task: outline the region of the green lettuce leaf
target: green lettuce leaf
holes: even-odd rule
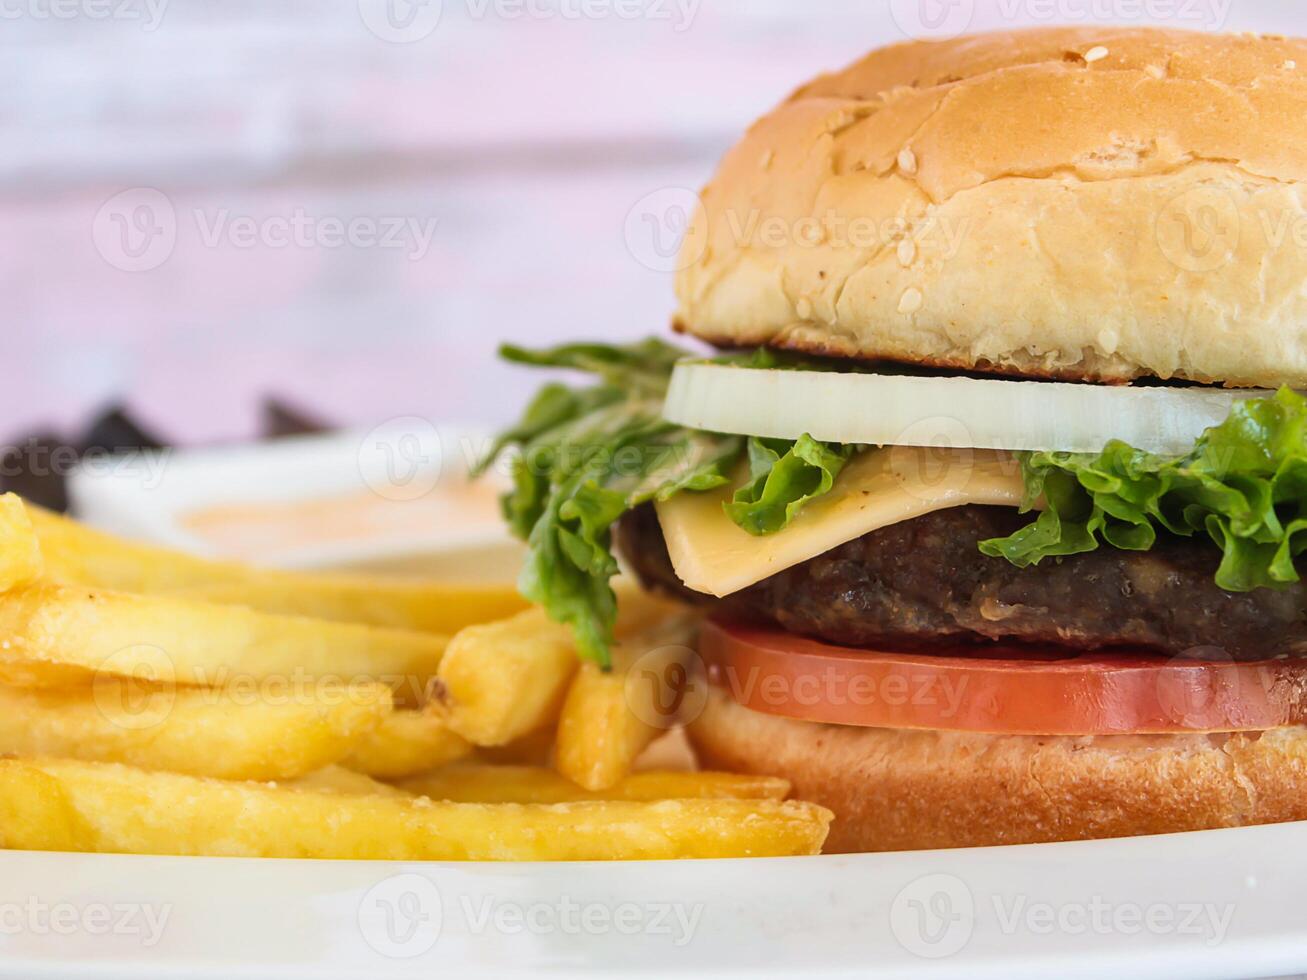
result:
[[[515,535],[528,542],[528,555],[518,584],[525,597],[541,605],[553,619],[572,627],[580,654],[607,667],[617,605],[609,580],[619,571],[612,549],[612,526],[624,513],[649,501],[664,500],[680,492],[701,492],[727,485],[746,454],[746,438],[683,428],[662,419],[663,400],[674,364],[689,353],[656,339],[625,346],[584,343],[533,351],[507,345],[500,352],[507,360],[530,366],[576,370],[596,375],[600,383],[577,389],[554,381],[541,388],[518,422],[497,438],[475,471],[482,472],[508,448],[517,449],[511,464],[512,489],[501,498],[502,513]],[[852,450],[804,438],[792,443],[782,440],[749,440],[750,479],[726,508],[734,519],[753,534],[773,533],[783,528],[808,501],[828,491]]]
[[[526,537],[530,548],[518,585],[526,597],[542,605],[554,620],[572,626],[580,654],[607,667],[617,603],[609,582],[619,569],[611,548],[611,526],[624,513],[651,500],[661,500],[683,490],[708,490],[726,483],[729,471],[740,454],[742,440],[689,432],[635,409],[624,419],[610,418],[611,428],[590,431],[591,438],[609,437],[607,443],[593,442],[582,448],[577,465],[561,465],[542,479],[520,455],[513,466],[518,489],[506,497],[511,513],[524,485],[530,486],[524,499],[535,519]],[[509,520],[519,532],[526,522],[515,514]]]
[[[525,596],[543,607],[553,619],[572,627],[581,655],[607,666],[617,603],[609,582],[619,569],[611,547],[611,526],[622,514],[644,503],[685,491],[708,490],[725,484],[744,450],[744,439],[687,430],[662,420],[662,400],[673,364],[686,353],[658,340],[631,345],[573,344],[536,352],[508,346],[500,352],[508,360],[533,366],[566,368],[599,375],[600,383],[583,389],[550,382],[539,391],[518,423],[499,436],[477,469],[484,470],[508,447],[518,448],[511,465],[512,488],[500,502],[512,532],[528,542],[528,553],[518,585]]]
[[[1188,455],[1178,459],[1147,454],[1115,440],[1099,454],[1031,453],[1022,456],[1027,512],[1043,497],[1045,507],[1034,522],[1008,537],[981,542],[981,552],[1024,567],[1048,558],[1092,551],[1104,544],[1124,550],[1149,550],[1161,531],[1183,536],[1206,535],[1223,555],[1214,580],[1226,591],[1243,592],[1262,587],[1281,587],[1301,580],[1294,559],[1307,548],[1307,400],[1286,387],[1273,396],[1238,402],[1225,422],[1205,432]]]
[[[769,535],[782,530],[809,501],[830,491],[836,478],[855,450],[854,446],[821,443],[805,435],[795,442],[751,437],[747,445],[751,480],[735,492],[732,502],[725,505],[726,514],[740,527],[754,535]]]

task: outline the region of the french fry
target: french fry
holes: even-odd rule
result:
[[[535,608],[506,620],[469,627],[454,637],[438,672],[438,699],[450,727],[478,746],[503,746],[556,720],[578,663],[570,630],[550,620],[542,610]],[[617,637],[639,632],[668,617],[682,613],[685,608],[630,588],[620,589]]]
[[[111,590],[149,594],[181,594],[194,598],[246,606],[266,612],[445,634],[451,634],[468,625],[497,619],[523,610],[528,604],[510,585],[459,585],[362,576],[289,572],[259,569],[237,562],[213,561],[117,538],[29,504],[28,509],[45,558],[46,574],[54,581]]]
[[[421,686],[434,674],[448,642],[440,635],[277,615],[173,597],[134,595],[69,586],[42,584],[0,593],[0,662],[61,664],[94,672],[169,683],[216,687],[253,678],[334,677],[346,679],[380,678]]]
[[[0,753],[22,756],[58,756],[93,761],[120,762],[147,768],[229,779],[291,779],[335,762],[393,713],[390,689],[382,684],[326,685],[312,691],[314,701],[279,703],[253,698],[247,703],[234,699],[231,693],[191,688],[174,688],[108,679],[87,687],[44,690],[24,690],[0,687]]]
[[[582,665],[571,684],[559,720],[554,764],[557,770],[577,785],[592,792],[616,786],[630,772],[633,761],[663,730],[648,723],[633,713],[627,701],[625,674],[605,673],[593,662]]]
[[[19,688],[51,688],[87,686],[96,680],[96,672],[80,667],[49,662],[0,659],[0,684]],[[0,640],[0,658],[4,655]]]
[[[449,729],[435,711],[428,707],[422,710],[401,710],[392,712],[379,726],[360,740],[342,761],[342,765],[354,771],[383,779],[400,779],[437,768],[466,757],[473,751],[473,746],[463,738]]]
[[[398,798],[407,798],[412,795],[402,789],[377,780],[367,775],[336,765],[331,765],[288,782],[279,783],[281,788],[304,791],[350,795],[377,795]]]
[[[8,847],[11,841],[25,839],[31,843],[30,849],[85,852],[93,849],[94,841],[90,830],[77,811],[59,779],[41,769],[0,759],[0,826],[11,830],[0,830],[0,847]]]
[[[34,527],[22,499],[12,493],[0,494],[0,592],[35,581],[43,574],[44,566],[41,551]]]
[[[476,745],[502,746],[545,725],[557,717],[568,683],[579,665],[569,628],[551,622],[541,610],[533,609],[503,621],[468,627],[454,636],[437,673],[437,698],[449,728]]]
[[[604,673],[595,663],[584,663],[572,681],[559,720],[554,760],[556,769],[581,787],[596,792],[616,785],[630,773],[635,759],[655,739],[675,725],[677,718],[659,703],[660,688],[645,683],[646,675],[664,678],[673,663],[682,662],[694,654],[685,644],[690,640],[695,620],[682,614],[668,618],[629,637],[613,651],[615,671]]]
[[[749,857],[818,853],[833,815],[822,807],[800,802],[713,800],[587,802],[552,805],[486,805],[279,789],[265,784],[222,781],[135,769],[115,764],[42,759],[0,761],[0,846],[12,849],[61,849],[120,853],[377,860],[598,860]]]
[[[463,585],[358,577],[259,572],[240,582],[193,586],[181,591],[184,595],[224,603],[242,605],[272,613],[309,616],[336,621],[354,622],[449,635],[474,624],[496,620],[527,608],[527,603],[512,585]]]
[[[549,804],[595,800],[651,801],[665,799],[784,799],[790,791],[790,783],[782,778],[711,772],[645,772],[631,775],[601,793],[585,790],[551,770],[539,767],[472,765],[459,764],[403,781],[398,785],[409,793],[434,799],[460,802]]]

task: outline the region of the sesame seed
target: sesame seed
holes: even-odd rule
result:
[[[924,297],[920,290],[914,287],[909,287],[902,295],[898,308],[898,312],[908,315],[912,314],[921,309],[924,301]]]
[[[906,267],[911,265],[915,259],[917,250],[914,240],[910,238],[904,238],[898,243],[897,250],[897,257],[900,264]]]
[[[1285,61],[1283,66],[1285,70],[1295,70],[1297,67],[1297,63],[1294,59]]]
[[[1084,59],[1087,63],[1091,63],[1107,58],[1110,52],[1106,47],[1100,46],[1095,46],[1084,54]]]
[[[766,170],[770,167],[774,159],[774,151],[768,148],[762,155],[760,162],[761,169]]]
[[[917,159],[911,148],[905,147],[898,152],[897,161],[900,170],[905,174],[912,175],[917,172]]]
[[[811,318],[813,311],[813,307],[811,301],[805,297],[798,299],[796,306],[796,312],[800,319],[806,320]]]
[[[1165,71],[1161,66],[1155,65],[1147,65],[1144,70],[1149,76],[1155,79],[1162,79],[1165,75]]]

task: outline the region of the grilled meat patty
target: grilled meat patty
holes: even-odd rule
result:
[[[1199,650],[1210,658],[1219,649],[1236,660],[1261,660],[1283,655],[1307,655],[1307,585],[1229,594],[1212,580],[1220,557],[1208,539],[1166,537],[1149,552],[1128,552],[1105,547],[1091,553],[1046,561],[1026,569],[979,553],[978,541],[1010,534],[1030,520],[1013,509],[972,505],[948,509],[874,531],[721,600],[687,589],[674,572],[653,506],[648,505],[623,517],[616,534],[618,548],[646,585],[696,603],[712,603],[733,616],[777,625],[788,631],[841,645],[916,648],[993,641],[1048,643],[1079,649],[1126,646],[1176,654]]]

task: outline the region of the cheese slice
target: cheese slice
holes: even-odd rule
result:
[[[890,447],[865,451],[846,464],[831,492],[810,502],[783,531],[767,536],[753,536],[733,523],[722,510],[734,491],[734,485],[706,493],[682,493],[656,506],[674,570],[690,589],[719,597],[729,595],[787,568],[795,566],[872,531],[942,509],[969,504],[1020,506],[1024,492],[1020,466],[1012,454],[990,450],[951,450],[910,447]]]

